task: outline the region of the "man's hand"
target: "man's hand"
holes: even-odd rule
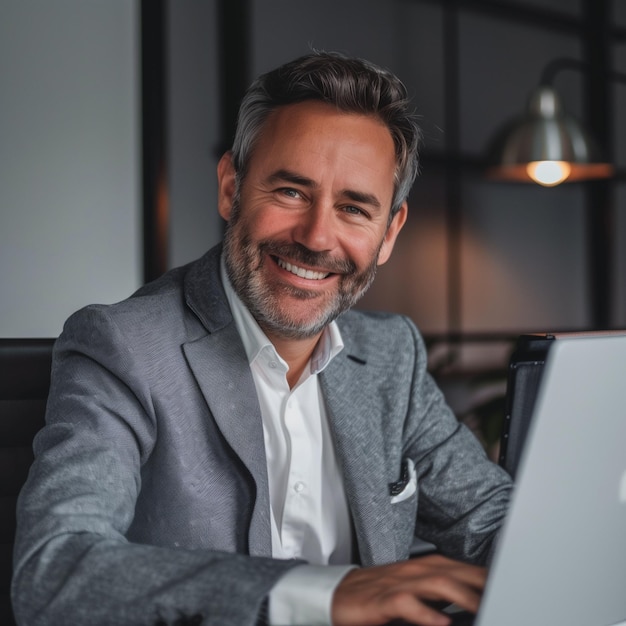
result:
[[[332,621],[334,626],[379,626],[395,619],[402,619],[423,626],[446,626],[450,620],[426,603],[434,601],[448,602],[475,613],[478,607],[486,579],[486,569],[458,562],[439,555],[431,555],[392,564],[352,570],[343,579],[335,591],[332,606]]]

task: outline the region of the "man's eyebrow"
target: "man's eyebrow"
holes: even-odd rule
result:
[[[267,180],[270,183],[287,182],[310,188],[314,188],[318,186],[314,180],[286,169],[279,169],[270,175]]]
[[[315,188],[319,186],[314,180],[287,169],[279,169],[271,174],[267,179],[269,183],[274,184],[280,182],[287,182],[309,188]],[[377,196],[373,194],[349,189],[345,189],[341,191],[341,195],[356,203],[365,204],[377,209],[379,209],[383,206]]]
[[[365,204],[373,207],[379,209],[382,207],[380,200],[378,199],[376,195],[364,192],[353,190],[347,189],[342,191],[342,195],[355,202],[361,204]]]

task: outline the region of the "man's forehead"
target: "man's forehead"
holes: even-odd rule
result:
[[[290,159],[289,163],[280,163],[277,167],[296,171],[295,163],[305,163],[320,156],[328,158],[343,157],[348,161],[352,159],[367,170],[374,169],[395,173],[396,162],[395,147],[391,133],[385,124],[375,116],[358,113],[344,112],[329,104],[315,101],[307,101],[295,104],[284,105],[271,112],[261,129],[250,158],[251,162],[258,161],[257,165],[263,162],[269,166],[268,161],[274,163],[282,157]]]

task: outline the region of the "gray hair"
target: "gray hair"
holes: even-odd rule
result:
[[[335,106],[341,111],[375,116],[387,126],[394,142],[396,157],[396,168],[394,180],[394,191],[390,219],[397,212],[409,193],[418,171],[418,149],[421,138],[421,133],[410,105],[405,86],[394,74],[367,61],[329,52],[312,52],[262,75],[254,81],[245,94],[240,107],[236,133],[232,149],[233,161],[239,183],[245,176],[250,158],[268,115],[278,107],[309,100],[323,101]]]

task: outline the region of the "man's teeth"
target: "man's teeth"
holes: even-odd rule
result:
[[[284,269],[300,277],[313,280],[320,280],[326,278],[328,275],[328,273],[319,272],[305,269],[291,264],[281,259],[277,259],[278,265]]]

